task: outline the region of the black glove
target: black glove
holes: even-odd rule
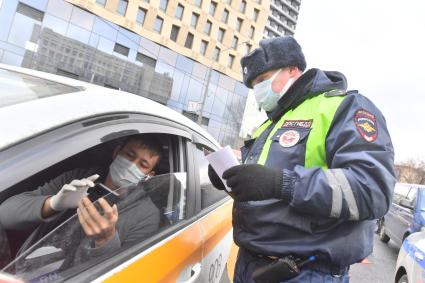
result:
[[[214,187],[218,189],[219,190],[225,190],[225,187],[222,181],[215,171],[210,164],[209,166],[208,164],[208,175],[210,180]]]
[[[262,200],[274,198],[280,199],[282,195],[283,175],[283,171],[269,168],[258,164],[244,164],[232,167],[223,173],[223,178],[227,180],[227,186],[231,188],[235,199],[239,201],[249,201]]]

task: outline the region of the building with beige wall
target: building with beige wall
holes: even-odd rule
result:
[[[269,0],[257,0],[253,1],[245,0],[192,0],[188,1],[152,0],[67,0],[68,2],[87,10],[118,25],[134,32],[174,51],[212,68],[237,80],[242,80],[239,61],[242,56],[257,46],[263,35],[264,28],[268,17],[270,4]]]

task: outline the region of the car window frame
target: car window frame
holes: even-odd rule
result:
[[[6,192],[8,188],[37,173],[72,156],[89,148],[119,137],[110,133],[114,129],[119,130],[126,135],[136,133],[123,130],[123,128],[138,128],[140,133],[147,133],[158,132],[177,136],[179,141],[180,166],[185,166],[187,177],[186,219],[179,222],[165,229],[134,246],[122,252],[100,265],[89,266],[86,270],[81,270],[80,274],[75,274],[64,280],[81,280],[97,278],[107,271],[118,266],[117,262],[126,261],[148,249],[157,243],[173,235],[178,231],[197,221],[196,208],[196,184],[193,176],[194,164],[188,161],[193,160],[193,153],[190,149],[191,141],[195,132],[180,124],[158,117],[135,113],[118,113],[114,114],[99,115],[66,124],[16,144],[0,152],[0,178],[6,175],[11,175],[10,179],[15,179],[0,187],[0,194]],[[37,162],[36,168],[29,165],[19,169],[19,165],[24,163],[31,164]],[[18,174],[5,174],[10,170],[22,169]],[[83,136],[92,136],[88,139],[77,139]],[[49,151],[50,154],[40,157],[40,154]],[[77,148],[69,146],[75,144],[80,141]],[[18,160],[18,164],[13,163]]]

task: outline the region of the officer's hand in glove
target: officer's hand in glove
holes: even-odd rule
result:
[[[281,194],[283,181],[283,171],[269,168],[258,164],[244,164],[232,167],[223,173],[223,178],[227,180],[227,184],[232,190],[234,197],[237,201],[252,201],[269,199],[274,198],[281,198]]]
[[[96,174],[89,177],[79,180],[74,180],[69,184],[65,184],[58,193],[51,198],[50,203],[51,208],[56,211],[62,211],[71,208],[76,208],[81,200],[87,195],[87,191],[89,187],[94,187],[94,181],[98,179],[99,175]]]
[[[214,187],[218,189],[219,190],[225,190],[225,187],[222,181],[215,171],[210,164],[209,166],[208,164],[208,175],[210,180]]]

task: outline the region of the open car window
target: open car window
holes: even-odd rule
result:
[[[87,237],[81,227],[78,216],[75,211],[66,213],[56,216],[56,221],[62,222],[48,231],[38,231],[46,235],[35,241],[25,251],[21,251],[15,260],[8,265],[2,271],[7,273],[14,274],[26,281],[39,282],[61,280],[78,273],[124,250],[139,244],[150,237],[171,226],[185,219],[186,193],[187,176],[185,172],[167,173],[152,177],[136,185],[124,187],[114,191],[120,194],[116,201],[119,218],[116,229],[119,238],[120,246],[110,241],[101,247],[96,247],[93,240]]]

